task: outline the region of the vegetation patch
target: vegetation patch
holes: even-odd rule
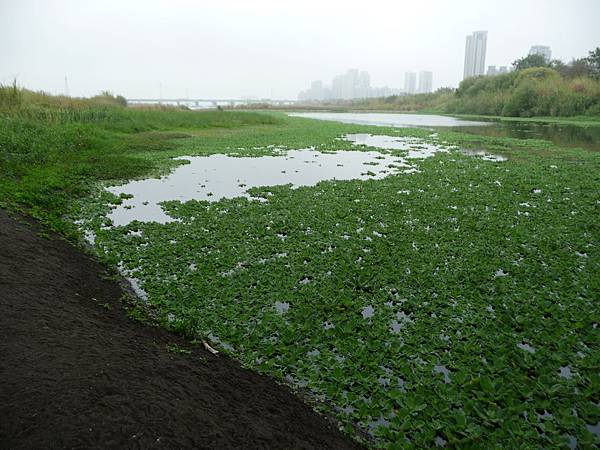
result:
[[[268,199],[262,203],[242,198],[214,201],[165,202],[163,207],[179,221],[163,224],[134,222],[121,228],[94,227],[98,251],[139,279],[162,326],[204,339],[250,366],[313,393],[319,407],[336,415],[349,432],[357,436],[355,425],[375,437],[375,447],[467,446],[477,442],[501,442],[503,446],[561,446],[574,437],[584,447],[596,441],[589,428],[600,420],[600,399],[598,310],[600,255],[598,251],[599,175],[600,155],[588,151],[560,149],[545,141],[490,138],[440,131],[437,140],[503,152],[509,160],[495,163],[453,152],[416,162],[420,172],[366,181],[332,181],[294,190],[287,186],[253,188],[250,194]],[[371,128],[288,118],[286,127],[232,135],[188,139],[175,153],[208,154],[219,152],[260,156],[279,146],[301,148],[311,145],[327,150],[353,147],[335,137],[351,132],[375,131]],[[421,131],[377,128],[378,133],[428,135]],[[96,218],[98,209],[89,205],[82,215]]]
[[[511,72],[490,76],[482,75],[464,79],[457,89],[444,87],[435,92],[412,95],[396,95],[388,97],[345,101],[337,100],[320,102],[307,107],[328,108],[343,110],[376,110],[415,111],[452,114],[473,114],[477,115],[527,118],[539,116],[548,117],[561,117],[584,116],[598,118],[600,114],[600,46],[589,53],[587,57],[576,59],[567,64],[559,60],[547,61],[540,55],[530,55],[515,61]]]
[[[546,141],[477,136],[441,130],[435,139],[429,130],[387,129],[254,113],[129,110],[118,106],[63,109],[36,104],[4,109],[0,117],[0,195],[2,205],[26,210],[65,232],[86,231],[101,259],[139,281],[148,299],[135,302],[129,316],[155,322],[227,352],[249,366],[311,393],[316,407],[336,415],[348,433],[361,440],[363,430],[372,435],[374,447],[477,447],[493,442],[502,447],[559,447],[575,440],[582,449],[599,443],[594,431],[600,420],[600,334],[599,327],[600,269],[600,154],[579,149],[563,149]],[[369,150],[338,138],[352,132],[416,137],[504,154],[509,160],[498,163],[452,151],[414,162],[420,171],[367,181],[326,181],[312,187],[273,186],[249,190],[264,202],[238,198],[217,201],[164,202],[165,210],[179,220],[164,224],[136,222],[111,228],[105,216],[120,198],[101,189],[105,184],[164,173],[174,166],[173,156],[223,154],[251,156],[279,154],[282,149]]]

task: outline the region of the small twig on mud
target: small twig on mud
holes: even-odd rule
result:
[[[217,355],[219,352],[210,346],[207,342],[203,340],[202,342],[206,350],[207,350],[213,354],[213,355]]]

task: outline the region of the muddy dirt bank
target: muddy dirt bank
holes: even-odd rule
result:
[[[127,317],[120,303],[122,292],[118,283],[107,279],[104,267],[55,235],[49,239],[38,236],[36,224],[22,218],[16,220],[0,209],[0,448],[108,448],[357,448],[325,419],[314,412],[287,389],[268,378],[243,369],[236,361],[195,348],[190,355],[166,350],[175,346],[190,348],[179,336],[133,321]]]

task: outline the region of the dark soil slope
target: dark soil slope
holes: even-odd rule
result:
[[[351,448],[355,447],[326,420],[314,412],[287,389],[268,378],[243,369],[238,363],[223,356],[216,357],[204,350],[194,349],[190,355],[166,351],[169,346],[187,347],[186,342],[176,335],[128,319],[119,302],[122,292],[118,283],[105,279],[102,266],[55,235],[49,239],[38,237],[36,224],[15,220],[0,209],[0,447],[5,448],[227,448]]]

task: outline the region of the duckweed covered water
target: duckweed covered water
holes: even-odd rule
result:
[[[600,154],[563,149],[541,141],[520,142],[482,137],[483,151],[509,155],[502,163],[467,156],[456,150],[440,151],[427,158],[406,158],[416,170],[409,175],[330,181],[294,188],[287,184],[249,188],[245,195],[213,201],[209,198],[161,203],[171,222],[128,222],[125,226],[108,227],[102,216],[110,211],[105,193],[90,201],[83,213],[86,227],[95,232],[98,252],[112,264],[120,263],[148,294],[148,308],[164,327],[208,340],[252,368],[311,392],[317,407],[335,415],[349,433],[360,439],[355,427],[374,436],[370,445],[389,448],[486,447],[491,442],[506,448],[553,448],[570,445],[588,449],[594,445],[600,419],[600,283],[600,188]],[[193,138],[179,155],[269,146],[275,143],[301,149],[317,144],[316,135],[325,150],[365,150],[343,138],[353,134],[378,135],[377,129],[289,118],[289,128],[262,129],[253,134]],[[427,138],[424,131],[396,129],[380,132],[395,138],[417,136],[432,145],[447,140],[459,146],[469,137],[449,133]],[[389,150],[388,156],[406,157],[408,150]]]
[[[364,133],[360,134],[348,134],[343,138],[358,145],[362,145],[384,149],[393,149],[406,151],[409,159],[430,157],[439,152],[448,152],[453,149],[459,149],[455,146],[440,146],[439,143],[423,141],[424,140],[408,137],[398,137],[383,135],[375,135]],[[491,161],[504,161],[507,159],[500,155],[495,155],[483,150],[462,149],[459,151],[471,156],[478,156]]]

